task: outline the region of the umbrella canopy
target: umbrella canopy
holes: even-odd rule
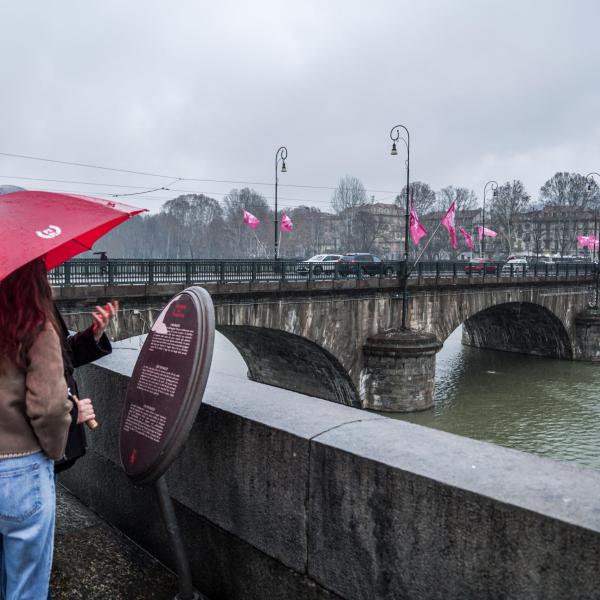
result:
[[[37,258],[45,256],[46,268],[50,270],[70,258],[84,251],[91,250],[94,243],[109,231],[134,215],[145,210],[116,202],[75,195],[38,191],[20,191],[0,196],[0,226],[2,233],[0,237],[0,281],[19,267]]]

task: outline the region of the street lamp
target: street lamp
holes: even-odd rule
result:
[[[396,156],[397,152],[396,141],[403,140],[407,150],[406,167],[406,195],[405,218],[405,232],[404,255],[404,271],[402,317],[402,329],[406,329],[407,305],[407,287],[409,271],[408,270],[409,241],[409,225],[410,207],[409,192],[410,170],[410,135],[408,129],[403,125],[395,125],[390,132],[390,138],[393,142],[391,151],[391,155]],[[406,133],[406,138],[400,136],[401,129]]]
[[[498,195],[498,184],[495,180],[490,180],[485,184],[483,194],[482,224],[483,230],[485,230],[485,204],[487,187],[490,185],[493,191],[493,196],[495,199]],[[482,231],[482,238],[480,244],[480,251],[481,255],[480,258],[485,258],[485,231]]]
[[[274,257],[276,261],[279,257],[279,224],[278,201],[278,165],[280,161],[282,162],[281,171],[283,173],[287,172],[285,160],[287,159],[287,148],[284,145],[277,150],[275,158],[275,207],[274,230]]]
[[[595,286],[595,291],[594,306],[597,310],[598,306],[599,284],[598,278],[599,280],[598,266],[596,261],[600,253],[600,248],[598,252],[596,250],[597,245],[598,225],[597,215],[598,209],[596,204],[594,211],[594,242],[592,258],[596,277]],[[592,191],[594,182],[594,176],[600,178],[600,174],[596,172],[591,172],[586,176],[587,184],[586,189],[588,193]]]

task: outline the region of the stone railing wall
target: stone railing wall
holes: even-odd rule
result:
[[[600,596],[600,472],[550,460],[440,432],[344,406],[212,372],[202,408],[183,451],[167,475],[198,588],[211,599],[265,600],[345,598],[350,599],[379,599],[596,598]],[[61,477],[61,482],[95,510],[168,565],[174,566],[152,489],[133,487],[120,468],[117,445],[121,406],[137,351],[123,349],[78,373],[83,394],[93,398],[102,427],[89,435],[90,447],[85,458]]]

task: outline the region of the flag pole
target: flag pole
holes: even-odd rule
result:
[[[265,259],[267,257],[267,253],[265,245],[261,242],[256,233],[257,232],[253,230],[253,233],[256,239],[257,243],[257,248],[260,248],[261,252],[265,255]]]
[[[423,255],[428,246],[435,236],[441,225],[441,220],[427,241],[421,252],[410,269],[408,273],[408,275],[410,275]]]

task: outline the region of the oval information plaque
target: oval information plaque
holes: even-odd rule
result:
[[[122,465],[128,476],[138,484],[151,484],[164,473],[174,459],[188,435],[199,409],[210,369],[214,339],[214,311],[212,301],[207,291],[199,287],[190,287],[173,298],[162,311],[147,337],[138,358],[129,384],[121,418],[120,437],[120,453]]]

